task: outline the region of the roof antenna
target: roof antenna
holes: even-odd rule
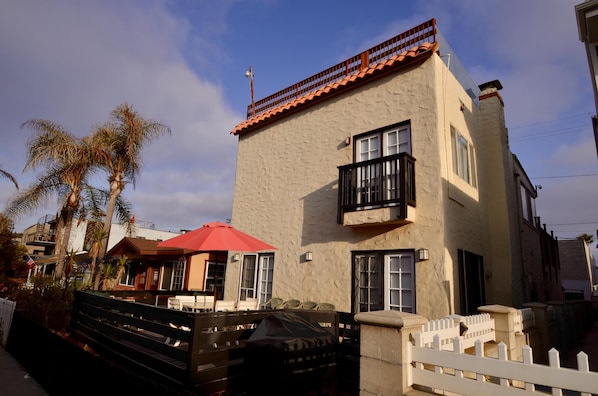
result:
[[[252,68],[252,66],[250,66],[248,71],[245,72],[245,76],[249,78],[250,78],[250,83],[251,99],[252,113],[252,117],[255,117],[255,112],[254,93],[254,81],[253,83],[254,76]]]

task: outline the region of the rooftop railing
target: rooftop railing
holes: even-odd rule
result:
[[[392,38],[321,72],[299,82],[276,93],[249,105],[247,111],[247,119],[265,112],[275,107],[296,99],[308,93],[313,92],[331,83],[356,73],[365,68],[372,66],[401,53],[415,46],[419,46],[425,42],[435,43],[437,32],[435,18],[430,20]]]

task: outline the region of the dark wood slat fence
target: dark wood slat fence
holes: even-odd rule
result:
[[[270,310],[194,313],[169,309],[165,307],[136,302],[122,298],[112,298],[92,292],[76,292],[69,330],[72,336],[88,345],[101,355],[111,359],[128,370],[135,370],[160,381],[171,389],[185,390],[194,394],[237,394],[245,391],[248,379],[244,375],[244,360],[247,341],[259,323],[275,311]],[[359,373],[359,327],[351,314],[332,311],[290,310],[295,313],[313,319],[328,330],[339,343],[334,346],[334,357],[332,385],[336,388],[338,382],[344,390],[340,394],[357,394]],[[155,296],[139,295],[139,299],[146,302],[158,301]],[[301,357],[296,354],[291,360],[298,358],[308,361],[313,357]],[[318,353],[309,349],[300,353]]]

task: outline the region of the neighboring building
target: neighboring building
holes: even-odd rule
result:
[[[56,225],[55,216],[50,215],[46,215],[39,219],[37,223],[25,229],[22,234],[21,243],[26,247],[28,255],[35,256],[40,256],[53,254],[56,241]]]
[[[554,239],[539,227],[532,202],[537,193],[509,148],[499,81],[475,86],[450,48],[436,30],[435,20],[430,21],[256,103],[248,109],[248,118],[231,131],[238,137],[238,154],[231,224],[278,247],[277,253],[244,255],[240,261],[227,264],[225,299],[238,299],[244,291],[257,295],[332,303],[341,311],[359,312],[386,309],[414,312],[432,318],[455,314],[475,313],[478,306],[491,303],[518,306],[530,299],[530,285],[543,283],[533,266],[559,268]],[[546,263],[545,252],[552,252],[554,263]]]
[[[596,108],[598,115],[598,0],[589,0],[575,6],[579,35],[580,39],[585,45],[592,82]],[[592,119],[597,152],[598,155],[598,122],[595,114]]]
[[[561,270],[559,258],[559,247],[552,235],[543,228],[536,212],[535,200],[538,194],[536,187],[532,184],[516,156],[514,156],[514,166],[515,188],[518,192],[519,211],[513,209],[510,213],[518,213],[520,237],[513,233],[512,242],[516,250],[521,252],[522,273],[516,275],[523,281],[521,286],[524,293],[521,297],[525,302],[537,302],[560,301],[564,298],[561,280]],[[514,267],[515,272],[519,267]],[[520,304],[520,299],[515,300]]]
[[[224,270],[227,258],[226,253],[199,253],[185,249],[157,247],[158,242],[145,239],[125,237],[110,250],[107,254],[115,259],[124,254],[128,259],[124,275],[118,282],[116,286],[116,290],[188,290],[214,292],[215,287],[218,297],[222,297],[224,280]]]
[[[576,239],[574,240],[559,240],[558,243],[562,277],[565,299],[582,299],[592,301],[592,294],[598,282],[595,278],[596,261],[592,254],[588,245],[584,240]]]
[[[25,229],[21,240],[27,249],[27,253],[38,263],[38,270],[48,275],[53,273],[56,260],[54,249],[56,244],[56,221],[54,215],[44,215],[36,224]],[[126,236],[136,238],[158,241],[167,240],[182,233],[176,232],[156,230],[153,224],[146,227],[139,224],[134,224],[129,231],[124,224],[113,223],[108,240],[107,251],[113,247]],[[87,232],[89,221],[79,221],[74,218],[67,251],[76,253],[79,261],[89,261],[87,254],[93,242],[93,237]]]

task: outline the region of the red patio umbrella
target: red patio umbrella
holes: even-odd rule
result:
[[[165,247],[180,248],[204,252],[215,251],[230,251],[255,252],[269,250],[275,250],[276,248],[234,228],[228,224],[220,222],[211,222],[203,225],[202,227],[159,243],[157,247]]]

